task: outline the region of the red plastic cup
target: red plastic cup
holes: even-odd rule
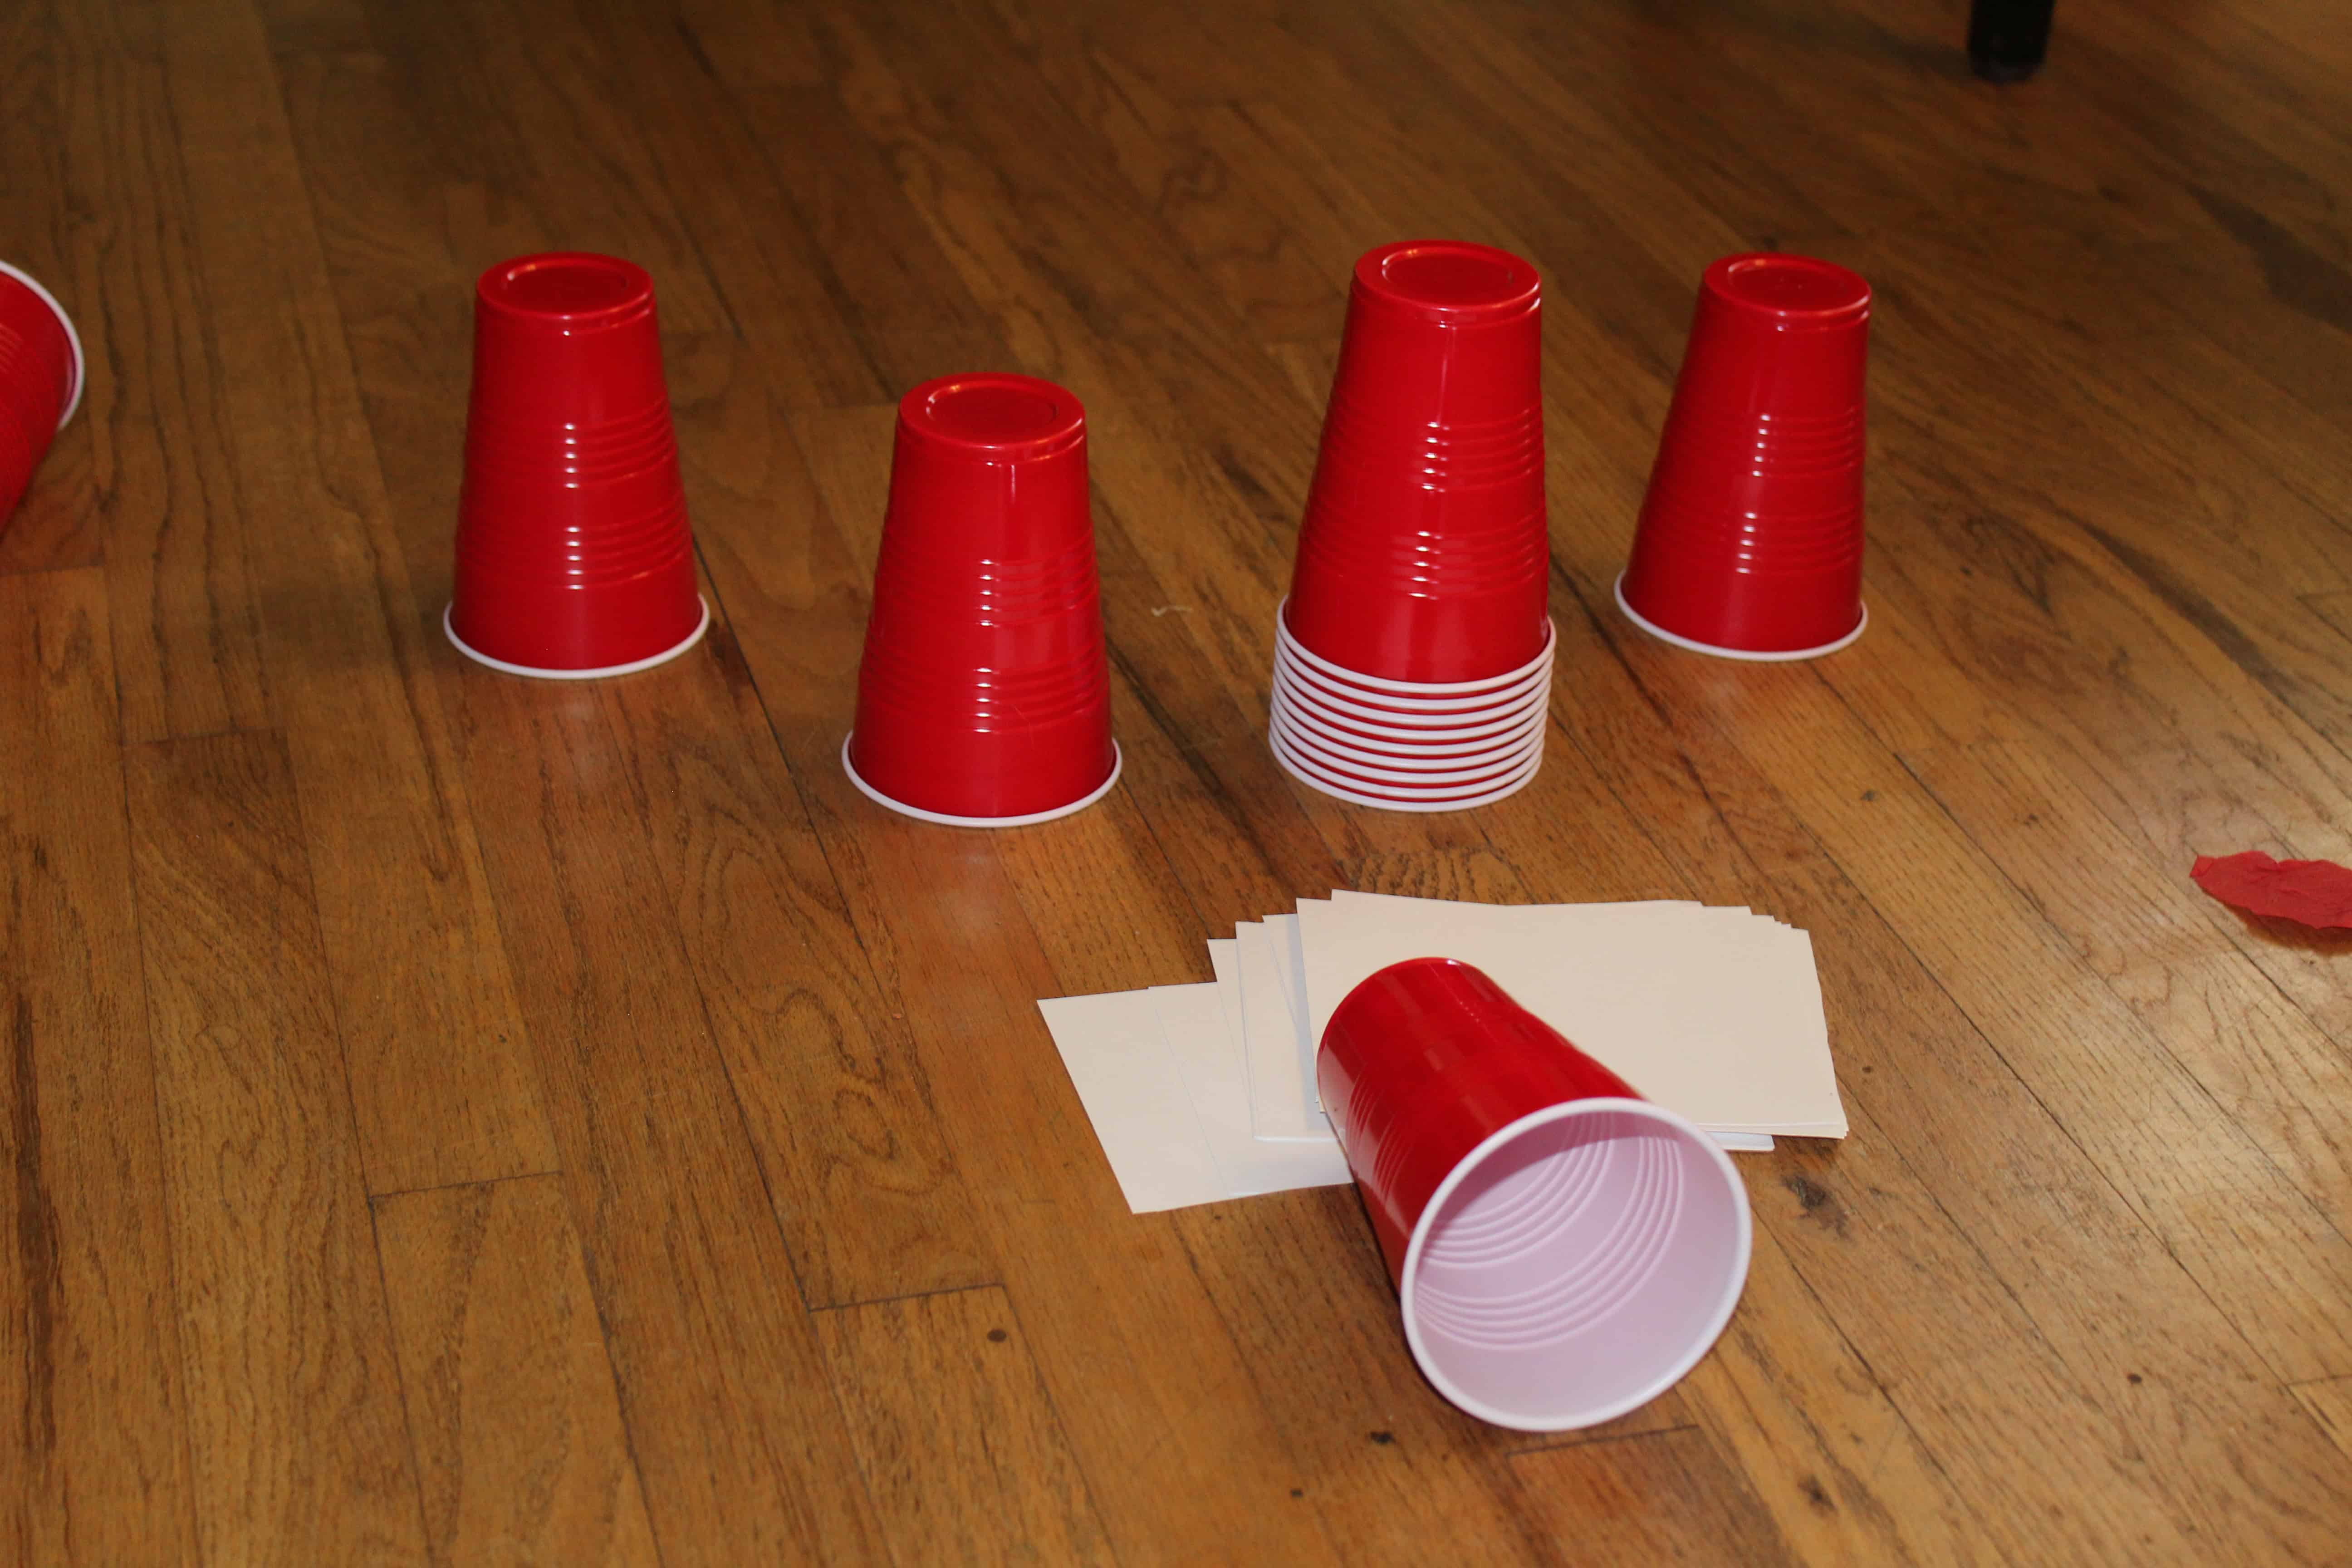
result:
[[[84,376],[84,355],[72,322],[56,299],[28,273],[0,261],[0,531],[5,528],[55,435],[78,409]]]
[[[1359,260],[1316,470],[1300,531],[1286,620],[1289,633],[1318,658],[1364,677],[1414,683],[1481,682],[1530,663],[1546,646],[1549,550],[1544,496],[1538,274],[1526,261],[1499,249],[1462,242],[1423,240],[1381,246]]]
[[[1745,1188],[1716,1142],[1682,1118],[1643,1100],[1633,1088],[1517,1004],[1481,971],[1454,960],[1425,957],[1394,964],[1364,980],[1335,1008],[1318,1047],[1318,1084],[1399,1294],[1407,1342],[1425,1375],[1448,1400],[1483,1420],[1526,1431],[1566,1430],[1610,1420],[1659,1395],[1696,1365],[1727,1324],[1745,1281],[1753,1235]]]
[[[1052,383],[1015,374],[946,376],[916,387],[900,403],[889,497],[861,668],[856,728],[844,745],[844,764],[856,785],[881,805],[919,818],[958,826],[1004,826],[1050,820],[1094,803],[1116,783],[1120,757],[1111,734],[1108,675],[1091,521],[1084,409],[1075,395]]]
[[[1862,277],[1831,263],[1796,256],[1746,254],[1718,259],[1704,275],[1690,337],[1642,511],[1629,565],[1616,585],[1619,605],[1643,628],[1678,646],[1722,657],[1769,660],[1812,658],[1845,647],[1863,631],[1864,381],[1871,294]]]
[[[580,679],[628,673],[677,658],[702,637],[709,614],[699,595],[662,361],[652,279],[641,267],[616,258],[577,252],[523,257],[491,267],[478,280],[473,375],[457,531],[454,594],[444,627],[461,653],[519,676]]]

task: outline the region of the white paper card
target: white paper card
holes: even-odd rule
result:
[[[1152,987],[1150,993],[1171,1058],[1174,1060],[1222,1180],[1223,1196],[1241,1196],[1348,1182],[1351,1179],[1336,1141],[1276,1142],[1254,1136],[1246,1064],[1237,1037],[1223,1009],[1219,984]]]
[[[1334,1137],[1328,1121],[1307,1098],[1300,1068],[1300,1025],[1290,1006],[1279,974],[1289,955],[1278,950],[1268,922],[1249,922],[1237,927],[1240,1016],[1243,1022],[1254,1135],[1260,1140],[1329,1142]]]
[[[1042,1000],[1039,1006],[1101,1147],[1132,1213],[1144,1213],[1217,1201],[1227,1194],[1178,1066],[1167,1049],[1156,1008],[1148,992],[1137,992]]]

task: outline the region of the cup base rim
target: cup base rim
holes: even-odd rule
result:
[[[70,421],[81,400],[87,378],[85,353],[78,331],[69,315],[53,294],[29,273],[5,261],[0,261],[0,273],[22,284],[34,293],[55,315],[67,335],[73,363],[72,383],[57,426],[60,431]]]
[[[855,787],[871,801],[900,815],[934,825],[977,828],[1003,828],[1038,825],[1073,815],[1098,802],[1117,784],[1123,769],[1123,752],[1113,740],[1114,762],[1107,778],[1090,792],[1072,803],[1039,812],[1006,816],[966,816],[934,812],[901,802],[884,794],[861,777],[850,758],[854,730],[842,742],[841,760],[845,773]]]
[[[672,660],[694,647],[706,634],[712,617],[708,600],[697,595],[702,611],[698,625],[688,636],[668,648],[644,658],[617,665],[585,668],[557,668],[530,667],[499,659],[469,646],[455,632],[453,619],[454,603],[445,608],[442,624],[448,640],[461,654],[483,665],[505,673],[530,679],[559,680],[579,680],[611,678],[642,671]]]
[[[1811,647],[1789,650],[1754,650],[1708,644],[1668,630],[1638,613],[1628,602],[1623,586],[1626,573],[1621,572],[1612,592],[1622,613],[1640,629],[1670,645],[1707,656],[1745,662],[1793,662],[1822,657],[1850,646],[1861,637],[1867,626],[1868,610],[1865,604],[1853,630],[1833,640]]]

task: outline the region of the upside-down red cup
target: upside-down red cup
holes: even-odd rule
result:
[[[0,261],[0,531],[5,528],[57,431],[69,420],[79,402],[85,369],[81,346],[70,319],[49,291],[22,269]]]
[[[471,658],[514,674],[577,679],[632,672],[677,658],[703,636],[709,616],[699,594],[661,354],[652,280],[642,268],[616,257],[557,252],[515,258],[489,268],[477,282],[474,362],[457,540],[453,601],[443,617],[449,639]]]
[[[1863,631],[1864,381],[1871,293],[1862,277],[1828,262],[1783,254],[1744,254],[1718,259],[1704,274],[1692,329],[1626,568],[1616,585],[1619,605],[1641,627],[1678,646],[1723,657],[1766,660],[1811,658],[1844,647]]]
[[[1362,678],[1445,685],[1486,680],[1529,663],[1546,645],[1549,549],[1544,496],[1538,274],[1526,261],[1492,247],[1424,239],[1381,246],[1361,257],[1355,269],[1340,353],[1297,545],[1286,626],[1316,656]]]
[[[1544,1432],[1586,1426],[1624,1414],[1663,1393],[1694,1366],[1726,1326],[1745,1282],[1753,1235],[1745,1188],[1716,1142],[1681,1117],[1645,1101],[1626,1083],[1515,1002],[1482,971],[1452,959],[1423,957],[1384,968],[1356,986],[1332,1013],[1318,1046],[1316,1079],[1399,1294],[1407,1343],[1439,1393],[1470,1414],[1503,1426]]]
[[[1073,394],[1047,381],[1006,373],[943,376],[917,387],[899,405],[890,490],[861,667],[856,727],[844,744],[844,763],[854,784],[879,804],[916,817],[959,826],[1007,826],[1048,820],[1090,805],[1116,783],[1120,758],[1111,732],[1108,662],[1093,540],[1084,409]]]

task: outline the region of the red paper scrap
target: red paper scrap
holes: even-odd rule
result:
[[[2352,868],[2324,860],[2279,861],[2257,850],[2223,857],[2198,857],[2191,870],[2192,879],[2212,898],[2258,916],[2284,918],[2316,928],[2352,928]]]

